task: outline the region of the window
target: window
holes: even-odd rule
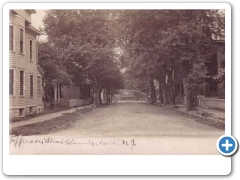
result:
[[[14,95],[14,70],[13,69],[9,69],[9,95]]]
[[[38,108],[37,113],[41,113],[41,108]]]
[[[33,114],[33,107],[30,107],[29,110],[29,114]]]
[[[62,91],[62,85],[61,83],[59,88],[60,94],[60,100],[63,96],[62,93],[61,89]]]
[[[24,95],[24,71],[20,70],[20,95]]]
[[[12,50],[13,52],[14,48],[14,28],[11,24],[9,27],[9,37],[10,35],[9,40],[9,50]]]
[[[20,52],[23,53],[24,37],[22,36],[24,36],[24,32],[21,28],[20,30]]]
[[[30,40],[30,60],[32,60],[32,40]]]
[[[38,44],[39,43],[35,42],[35,48],[36,48],[34,52],[35,52],[35,56],[37,62],[38,60],[38,51],[39,47],[38,49]]]
[[[30,97],[33,97],[33,75],[30,75]]]
[[[37,82],[38,92],[38,96],[41,96],[41,77],[39,75],[37,78]]]
[[[20,109],[19,110],[19,116],[22,117],[24,116],[24,109],[22,108]]]

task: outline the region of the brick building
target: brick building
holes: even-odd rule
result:
[[[19,10],[10,10],[9,25],[9,52],[10,56],[9,69],[9,83],[10,113],[10,118],[24,117],[30,114],[42,113],[43,110],[42,93],[42,77],[43,73],[38,63],[38,43],[37,38],[40,32],[31,25],[31,15],[37,11],[33,10]]]

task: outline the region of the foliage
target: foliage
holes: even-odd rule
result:
[[[46,34],[47,33],[50,41],[53,45],[58,53],[58,61],[67,69],[67,73],[71,75],[75,81],[81,81],[85,79],[89,79],[93,85],[95,93],[104,87],[111,88],[119,88],[121,85],[120,67],[118,59],[118,55],[115,51],[116,45],[115,27],[116,25],[113,14],[109,11],[103,10],[49,10],[44,20]]]
[[[152,94],[154,93],[152,80],[157,78],[162,89],[163,96],[167,96],[171,95],[171,99],[175,100],[173,86],[175,77],[183,81],[186,95],[188,100],[192,91],[195,91],[203,84],[205,76],[201,66],[211,60],[216,50],[216,44],[213,40],[223,36],[224,22],[224,12],[216,10],[49,10],[44,20],[45,27],[45,31],[49,38],[48,47],[44,51],[50,51],[54,57],[52,63],[58,65],[46,71],[58,72],[50,75],[54,77],[81,82],[87,79],[91,81],[96,95],[104,88],[111,90],[115,89],[122,88],[124,83],[122,77],[124,75],[125,86],[135,88],[139,88],[146,85],[146,78],[149,82],[149,88]],[[126,70],[123,74],[119,71],[123,68]]]
[[[214,38],[222,36],[222,31],[224,28],[224,17],[216,10],[133,10],[129,11],[122,11],[122,20],[118,22],[123,22],[123,26],[128,34],[126,34],[122,48],[124,48],[126,53],[126,57],[129,61],[128,66],[135,74],[137,76],[146,72],[155,78],[162,79],[163,83],[166,79],[170,79],[171,87],[173,83],[173,79],[177,78],[185,82],[185,90],[189,93],[197,89],[204,81],[204,73],[201,68],[201,65],[211,60],[214,53],[216,53],[216,44],[213,39]],[[172,93],[172,99],[174,99],[174,94]]]
[[[149,91],[149,87],[147,78],[146,78],[143,73],[142,76],[138,75],[138,76],[134,73],[136,72],[131,71],[128,69],[126,69],[123,75],[124,83],[124,88],[127,89],[131,89],[140,91],[144,92],[148,92]]]
[[[39,44],[38,53],[39,57],[38,58],[38,62],[44,72],[43,79],[43,86],[45,94],[45,98],[47,102],[48,101],[51,99],[53,99],[53,96],[54,82],[59,82],[63,84],[66,84],[71,81],[71,76],[68,74],[66,69],[57,58],[58,58],[57,53],[53,47],[48,42],[44,42]]]

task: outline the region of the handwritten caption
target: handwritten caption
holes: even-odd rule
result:
[[[9,140],[10,145],[16,148],[20,148],[25,144],[32,144],[49,145],[53,144],[66,145],[80,145],[84,146],[85,145],[94,147],[101,146],[123,146],[129,148],[131,149],[129,150],[133,150],[136,145],[137,145],[135,139],[125,140],[126,139],[108,140],[90,140],[92,139],[84,140],[79,140],[74,138],[60,139],[55,139],[54,137],[40,138],[26,138],[22,136],[10,136],[10,142]]]

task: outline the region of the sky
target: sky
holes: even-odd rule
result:
[[[45,15],[45,12],[44,11],[46,10],[36,9],[35,8],[36,12],[35,14],[32,14],[32,26],[38,29],[39,31],[39,27],[43,28],[44,26],[43,21],[42,21]],[[41,35],[40,38],[40,42],[42,39],[42,41],[46,40],[46,36],[45,35]]]
[[[44,18],[45,14],[44,10],[36,9],[36,13],[34,14],[32,14],[32,26],[38,29],[40,28],[38,27],[43,27],[44,26],[42,20]]]

